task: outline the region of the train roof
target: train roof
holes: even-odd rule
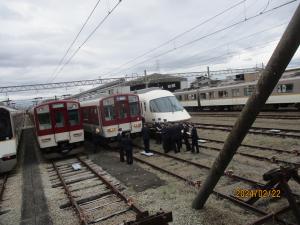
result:
[[[131,93],[119,93],[121,94],[116,94],[104,96],[98,97],[94,99],[85,101],[81,101],[80,104],[81,102],[81,106],[90,106],[97,105],[99,102],[100,101],[107,98],[118,96],[130,95],[134,95],[137,96],[137,94]]]
[[[47,105],[51,104],[62,103],[69,103],[67,102],[75,103],[79,103],[78,101],[74,100],[56,100],[52,101],[41,103],[33,107],[33,109],[37,108],[38,107]]]
[[[242,83],[238,82],[235,84],[220,86],[212,87],[208,87],[195,89],[183,91],[184,90],[174,92],[174,94],[191,93],[193,93],[199,91],[208,91],[219,90],[223,90],[227,88],[234,88],[247,86],[252,85],[256,85],[257,83],[257,81],[254,81],[250,82],[244,82]],[[300,81],[300,77],[291,77],[287,78],[284,78],[279,80],[279,82],[293,81],[298,80]]]
[[[160,97],[174,96],[174,94],[169,91],[165,90],[157,89],[159,90],[150,90],[146,92],[138,94],[139,96],[151,99],[162,98]]]

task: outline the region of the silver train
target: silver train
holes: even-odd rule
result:
[[[157,89],[156,87],[152,89],[145,89],[137,91],[140,101],[140,105],[141,113],[146,123],[163,122],[172,122],[187,121],[192,117],[188,113],[177,100],[173,93],[166,90]]]
[[[16,166],[17,162],[17,151],[20,140],[23,125],[24,121],[24,112],[20,111],[4,106],[0,106],[0,173],[4,173],[10,171]]]
[[[192,90],[184,91],[179,91],[174,93],[175,96],[186,109],[192,111],[197,111],[205,109],[222,110],[226,109],[229,110],[241,110],[245,104],[248,98],[253,92],[258,81],[253,81],[215,87],[210,87]],[[280,80],[276,87],[273,91],[271,95],[266,102],[265,109],[270,109],[274,110],[280,108],[292,107],[300,110],[300,76],[295,77],[285,78]]]

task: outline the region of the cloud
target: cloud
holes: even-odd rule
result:
[[[270,1],[268,6],[268,0],[250,0],[221,16],[215,18],[207,23],[154,51],[118,69],[120,65],[158,46],[177,35],[202,22],[238,2],[230,0],[218,1],[219,0],[203,1],[192,0],[184,1],[158,0],[146,1],[133,0],[123,1],[116,10],[80,50],[69,64],[55,78],[53,75],[58,63],[93,7],[96,1],[65,0],[61,1],[20,0],[0,2],[0,78],[1,86],[20,84],[43,83],[49,81],[66,81],[84,79],[92,79],[107,76],[122,76],[126,74],[141,73],[146,69],[150,72],[178,72],[202,70],[209,66],[215,69],[250,67],[262,62],[266,63],[275,46],[248,48],[257,45],[262,45],[281,36],[286,25],[265,31],[248,38],[238,39],[259,31],[278,26],[289,21],[298,4],[294,3],[229,29],[202,39],[183,48],[178,48],[184,44],[218,30],[263,11],[284,3],[285,0]],[[102,1],[70,52],[72,54],[108,12],[118,0]],[[298,65],[294,59],[292,65]],[[79,87],[73,89],[79,92]],[[160,55],[165,52],[170,53]]]

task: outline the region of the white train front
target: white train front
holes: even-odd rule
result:
[[[141,112],[144,118],[146,123],[161,122],[175,122],[186,121],[190,119],[191,117],[187,111],[185,110],[172,93],[166,90],[162,90],[158,89],[154,90],[149,90],[148,89],[137,91],[140,99],[141,108]]]
[[[3,106],[0,106],[0,173],[7,172],[11,170],[16,166],[17,160],[17,151],[20,140],[23,124],[24,116],[23,112]]]

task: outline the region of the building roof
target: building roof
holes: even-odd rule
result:
[[[139,78],[126,82],[125,81],[125,85],[130,85],[128,86],[142,84],[146,82],[151,83],[169,82],[183,81],[187,81],[187,78],[183,78],[178,76],[174,76],[167,74],[163,74],[153,73],[155,74],[148,75],[141,77],[137,77]]]

